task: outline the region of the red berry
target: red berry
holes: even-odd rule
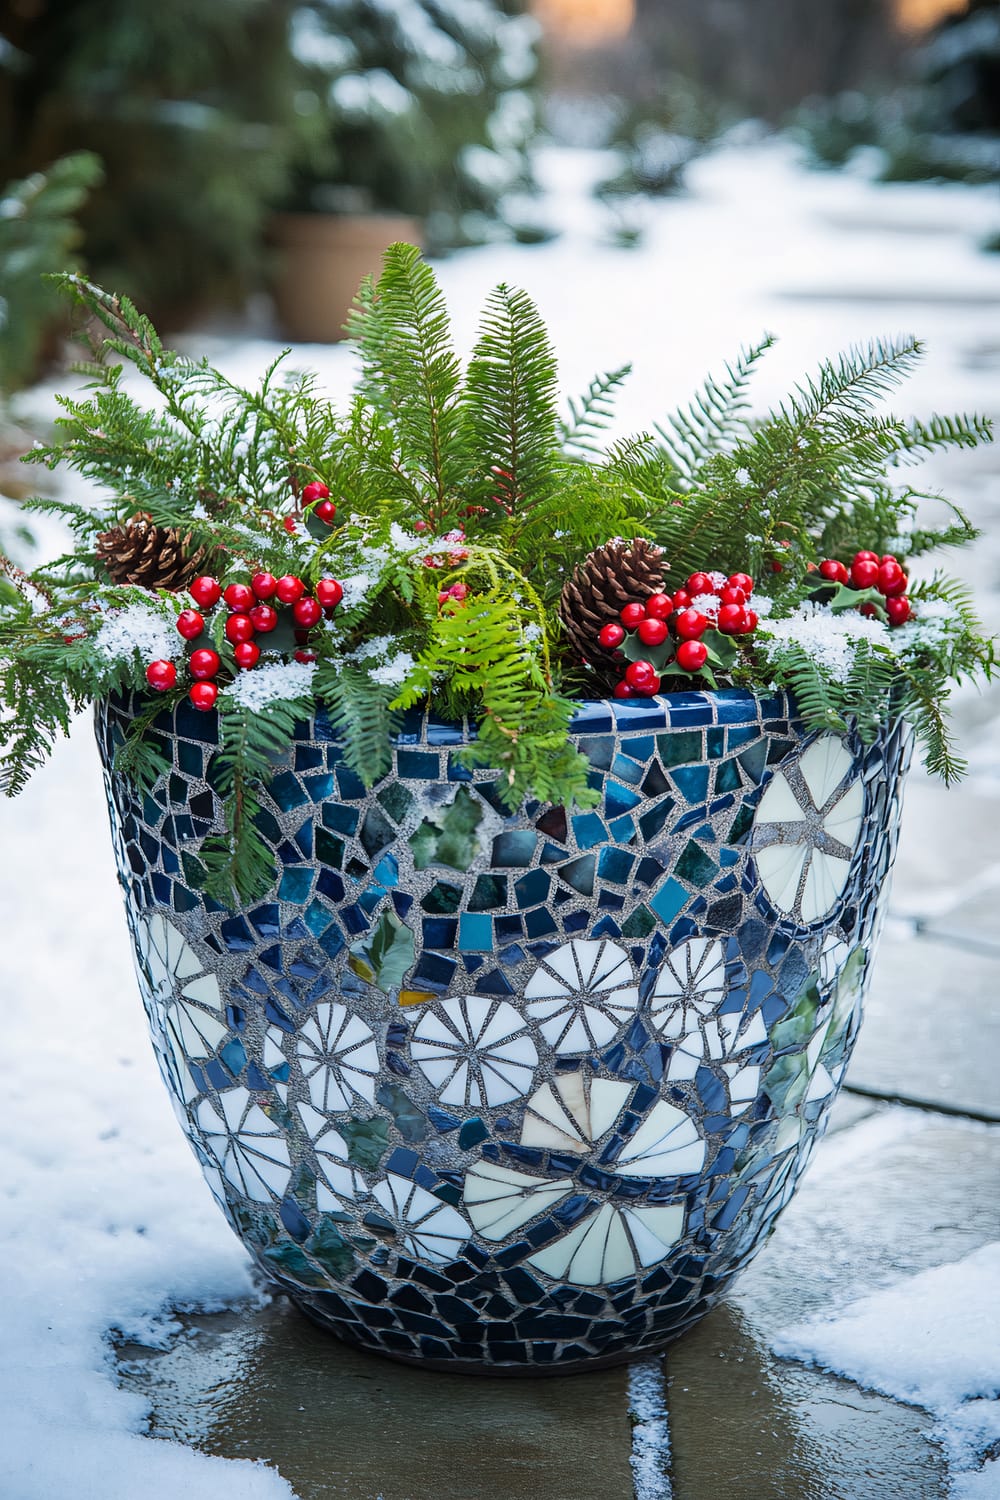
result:
[[[657,675],[652,663],[647,660],[639,660],[629,664],[625,674],[625,680],[631,688],[639,692],[645,692],[653,681],[658,681]]]
[[[277,580],[275,591],[278,599],[285,604],[295,604],[305,593],[305,586],[301,579],[293,575],[285,575]]]
[[[251,584],[254,594],[258,600],[267,600],[274,596],[277,585],[277,580],[271,573],[264,571],[255,574],[252,579]]]
[[[684,670],[690,672],[696,672],[702,667],[707,659],[707,648],[701,641],[691,640],[685,640],[678,648],[676,656],[677,664]]]
[[[181,612],[176,621],[176,628],[183,638],[189,640],[194,639],[204,631],[204,619],[198,611],[190,609]]]
[[[249,611],[249,619],[254,631],[261,633],[269,633],[276,628],[278,621],[278,614],[274,608],[266,604],[259,604]]]
[[[194,683],[189,691],[189,697],[192,704],[196,709],[205,712],[210,711],[215,705],[219,690],[217,685],[210,681],[200,681]]]
[[[307,628],[295,628],[293,634],[295,644],[299,646],[304,646],[308,645],[310,638],[310,630]]]
[[[691,597],[687,591],[683,589],[676,590],[672,597],[673,607],[674,611],[679,611],[688,607],[691,602]]]
[[[783,566],[781,562],[776,559],[772,559],[769,564],[771,572],[775,574],[780,574],[783,570]]]
[[[219,655],[211,648],[201,648],[192,652],[189,664],[192,675],[198,679],[214,678],[221,664]]]
[[[210,608],[220,599],[222,592],[220,585],[212,576],[204,575],[195,579],[190,586],[190,592],[196,604],[203,608]]]
[[[661,619],[653,618],[647,618],[640,622],[637,629],[638,638],[643,644],[654,647],[662,644],[668,635],[668,628],[666,622]]]
[[[260,648],[252,641],[246,641],[235,644],[233,655],[238,667],[245,670],[254,667],[261,656]]]
[[[175,686],[177,678],[177,672],[174,663],[170,661],[159,659],[150,663],[145,674],[147,683],[158,692],[167,692]]]
[[[875,617],[877,613],[875,605],[870,602],[865,602],[858,607],[859,613],[865,617]]]
[[[751,609],[745,610],[746,622],[744,633],[749,634],[756,630],[759,622],[759,618],[756,612]]]
[[[226,638],[233,644],[250,641],[256,631],[251,616],[242,613],[236,613],[229,616],[226,622],[225,629]]]
[[[616,649],[625,638],[625,632],[621,625],[611,622],[603,627],[599,633],[598,638],[600,645],[607,649]]]
[[[852,562],[862,562],[862,561],[878,563],[880,559],[874,552],[866,550],[859,550],[855,554]]]
[[[625,699],[635,696],[635,691],[626,680],[622,680],[617,683],[613,691],[613,697],[620,699]]]
[[[714,592],[712,581],[705,572],[694,572],[687,580],[684,587],[689,596],[693,598],[703,594],[708,594]]]
[[[673,602],[669,595],[662,593],[654,593],[645,601],[645,611],[647,617],[661,620],[665,620],[673,611]]]
[[[912,609],[909,599],[904,595],[888,597],[885,606],[890,625],[895,627],[903,624],[912,617]]]
[[[246,612],[255,605],[257,596],[255,592],[251,586],[243,583],[232,583],[226,587],[223,593],[223,597],[230,610],[237,612]]]
[[[620,618],[622,623],[627,629],[634,630],[642,619],[646,618],[645,606],[637,601],[626,605],[620,612]]]
[[[332,610],[340,603],[343,597],[343,589],[340,583],[332,578],[323,578],[318,581],[315,587],[316,596],[323,609]]]
[[[843,563],[832,559],[825,559],[820,563],[818,571],[824,580],[833,583],[848,584],[850,576],[846,567]]]
[[[692,608],[687,608],[674,616],[673,621],[675,633],[681,640],[693,640],[699,638],[709,626],[709,619],[699,611]]]
[[[894,561],[890,561],[879,564],[877,586],[882,593],[889,597],[901,595],[905,592],[908,582],[907,576],[898,562]]]
[[[744,606],[736,604],[723,604],[719,609],[717,621],[717,627],[722,634],[735,635],[746,633],[746,611]]]
[[[728,585],[720,591],[719,597],[721,606],[744,606],[747,601],[746,592],[739,586]]]
[[[881,565],[888,562],[898,562],[898,558],[893,554],[884,554],[879,559]]]
[[[283,518],[283,524],[284,528],[290,535],[295,534],[297,526],[297,522],[294,516],[287,516]]]
[[[753,579],[745,573],[741,572],[737,572],[729,576],[727,582],[730,587],[739,588],[743,590],[745,595],[749,598],[753,591]]]
[[[302,627],[309,628],[317,624],[322,617],[322,607],[316,599],[311,597],[304,597],[295,602],[293,609],[293,616],[296,624]]]
[[[856,560],[855,558],[850,570],[850,578],[853,585],[856,589],[864,589],[876,586],[879,575],[879,565],[876,558]]]
[[[330,493],[329,488],[321,481],[316,480],[308,483],[303,487],[301,494],[302,503],[307,505],[317,501],[328,499]]]
[[[332,501],[328,500],[322,500],[314,507],[313,514],[320,520],[328,525],[332,525],[336,516],[336,507]]]
[[[316,662],[317,657],[315,652],[299,648],[294,653],[294,657],[295,661],[305,664]]]

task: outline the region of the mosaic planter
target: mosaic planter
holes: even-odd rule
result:
[[[550,1373],[591,1367],[662,1347],[701,1317],[766,1239],[814,1148],[851,1054],[892,863],[909,732],[892,725],[874,746],[803,729],[784,698],[762,701],[738,691],[582,706],[574,725],[603,794],[597,810],[573,815],[531,804],[511,818],[497,800],[491,774],[462,770],[460,730],[429,720],[409,720],[396,746],[394,772],[369,794],[346,767],[322,717],[307,726],[265,799],[261,824],[282,874],[266,900],[235,915],[201,898],[193,855],[220,812],[207,778],[215,721],[184,706],[160,721],[174,769],[147,798],[107,772],[113,834],[153,1043],[177,1112],[218,1202],[261,1269],[311,1317],[349,1342],[398,1358],[475,1372]],[[98,736],[106,766],[131,709],[122,701],[98,708]]]

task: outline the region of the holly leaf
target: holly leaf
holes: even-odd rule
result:
[[[724,672],[731,670],[738,658],[739,652],[734,638],[716,630],[712,632],[709,638],[702,638],[708,653],[708,661]]]
[[[627,635],[620,649],[630,662],[645,660],[651,663],[659,675],[663,675],[666,668],[674,661],[676,652],[676,642],[669,636],[658,646],[647,646],[642,643],[636,633]]]
[[[886,622],[888,618],[885,606],[885,598],[877,588],[855,589],[843,584],[834,584],[832,593],[826,601],[834,612],[841,612],[852,609],[856,609],[863,604],[870,604],[874,606],[877,617]],[[819,598],[828,592],[825,588],[813,597]]]

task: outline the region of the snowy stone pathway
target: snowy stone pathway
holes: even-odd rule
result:
[[[1000,1234],[998,1099],[1000,692],[956,699],[973,775],[954,793],[913,777],[886,940],[866,1028],[829,1138],[771,1242],[723,1305],[659,1362],[553,1382],[475,1381],[412,1372],[339,1348],[280,1304],[256,1304],[245,1257],[220,1217],[176,1124],[157,1075],[137,999],[112,864],[95,751],[86,722],[19,802],[0,807],[0,979],[5,1021],[0,1313],[0,1495],[5,1500],[163,1500],[183,1489],[188,1499],[563,1500],[993,1500],[1000,1496],[995,1451],[995,1337],[984,1324],[959,1346],[943,1300],[971,1270],[989,1269]],[[928,359],[904,397],[910,410],[1000,409],[1000,260],[975,250],[997,219],[992,195],[960,187],[871,187],[856,177],[800,173],[782,147],[727,149],[696,165],[687,196],[648,207],[646,240],[637,252],[610,247],[602,212],[581,193],[596,171],[590,155],[551,153],[543,164],[561,240],[534,248],[493,247],[453,257],[441,270],[466,342],[485,289],[503,278],[526,286],[553,327],[567,392],[633,355],[637,369],[623,409],[628,428],[651,422],[765,327],[782,337],[757,391],[763,405],[824,354],[903,325],[927,339]],[[1000,627],[1000,449],[956,457],[933,472],[989,532],[962,564],[994,629]],[[232,374],[252,378],[275,353],[270,341],[213,339],[208,352]],[[927,1365],[914,1338],[890,1366],[872,1363],[912,1306],[927,1314]],[[303,349],[334,393],[350,378],[344,349]],[[932,1396],[927,1385],[942,1344],[963,1359],[961,1381]],[[850,1307],[870,1297],[861,1329]],[[938,1417],[892,1396],[931,1403]],[[848,1379],[815,1367],[830,1360]]]

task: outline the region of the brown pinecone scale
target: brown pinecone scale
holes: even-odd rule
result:
[[[560,605],[560,618],[576,653],[581,659],[603,670],[618,672],[621,660],[600,645],[597,638],[601,627],[617,619],[624,605],[634,601],[644,601],[650,594],[663,591],[667,566],[660,547],[642,538],[629,541],[616,539],[593,551],[574,571],[563,587]]]
[[[205,569],[210,557],[210,549],[193,545],[191,535],[178,529],[157,526],[147,514],[140,514],[98,536],[96,543],[97,560],[106,568],[114,583],[140,585],[151,590],[162,589],[177,591],[185,588]]]

